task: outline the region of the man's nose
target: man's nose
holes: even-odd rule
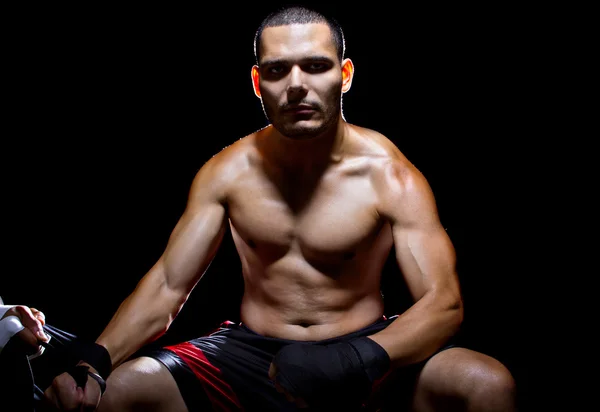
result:
[[[299,97],[303,97],[307,93],[307,89],[305,81],[306,80],[303,72],[298,66],[294,66],[290,72],[289,77],[289,81],[287,89],[288,97],[293,100]]]

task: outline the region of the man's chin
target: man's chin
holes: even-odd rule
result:
[[[299,121],[291,125],[286,125],[278,129],[282,135],[291,139],[307,140],[316,137],[320,136],[324,131],[323,124],[319,122],[309,121]]]
[[[289,139],[302,140],[309,140],[317,137],[322,133],[319,131],[314,129],[302,128],[300,129],[286,130],[281,134]]]

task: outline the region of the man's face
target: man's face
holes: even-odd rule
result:
[[[296,24],[263,29],[261,42],[262,51],[258,70],[258,83],[264,111],[269,121],[285,136],[300,139],[318,136],[337,122],[341,108],[342,78],[341,67],[329,27],[325,24]]]

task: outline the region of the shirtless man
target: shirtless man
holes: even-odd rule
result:
[[[463,308],[455,264],[455,250],[438,217],[434,197],[426,179],[383,134],[348,123],[341,111],[342,95],[350,89],[355,69],[351,60],[345,57],[342,29],[321,15],[298,7],[269,16],[257,31],[255,49],[257,62],[250,76],[270,125],[233,143],[210,159],[197,174],[191,186],[187,207],[172,233],[163,254],[120,307],[83,362],[105,378],[112,368],[103,396],[97,380],[89,379],[82,390],[67,373],[57,377],[45,394],[63,410],[71,410],[130,411],[242,410],[281,411],[303,408],[348,411],[359,407],[379,408],[383,398],[391,411],[397,395],[408,390],[412,410],[514,411],[516,384],[507,368],[489,356],[449,344],[463,321]],[[225,322],[213,334],[157,351],[139,351],[166,332],[213,259],[228,228],[240,255],[245,285],[240,311],[241,324]],[[405,312],[386,319],[380,286],[382,268],[392,248],[415,303]]]

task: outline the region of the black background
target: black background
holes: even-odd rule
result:
[[[95,339],[121,302],[160,255],[185,204],[190,182],[198,169],[217,151],[266,124],[258,99],[253,94],[250,78],[254,29],[274,4],[220,4],[200,7],[148,6],[143,7],[28,10],[14,14],[3,61],[10,127],[3,154],[5,261],[0,293],[6,303],[31,305],[44,311],[50,324]],[[351,8],[348,3],[326,6],[346,29],[347,53],[357,68],[352,89],[344,96],[344,111],[347,121],[377,130],[388,136],[427,177],[437,198],[441,218],[456,246],[466,309],[464,332],[473,347],[501,359],[516,376],[525,404],[533,403],[532,351],[542,339],[532,331],[539,315],[538,284],[546,273],[533,249],[541,239],[535,223],[540,201],[535,192],[535,151],[544,97],[539,91],[545,75],[538,62],[546,41],[532,14],[496,6],[456,8],[384,6],[372,2]],[[205,333],[226,319],[236,320],[242,286],[239,261],[229,234],[217,256],[163,341],[171,342]],[[389,315],[402,309],[404,294],[392,256],[386,267],[384,290]]]

